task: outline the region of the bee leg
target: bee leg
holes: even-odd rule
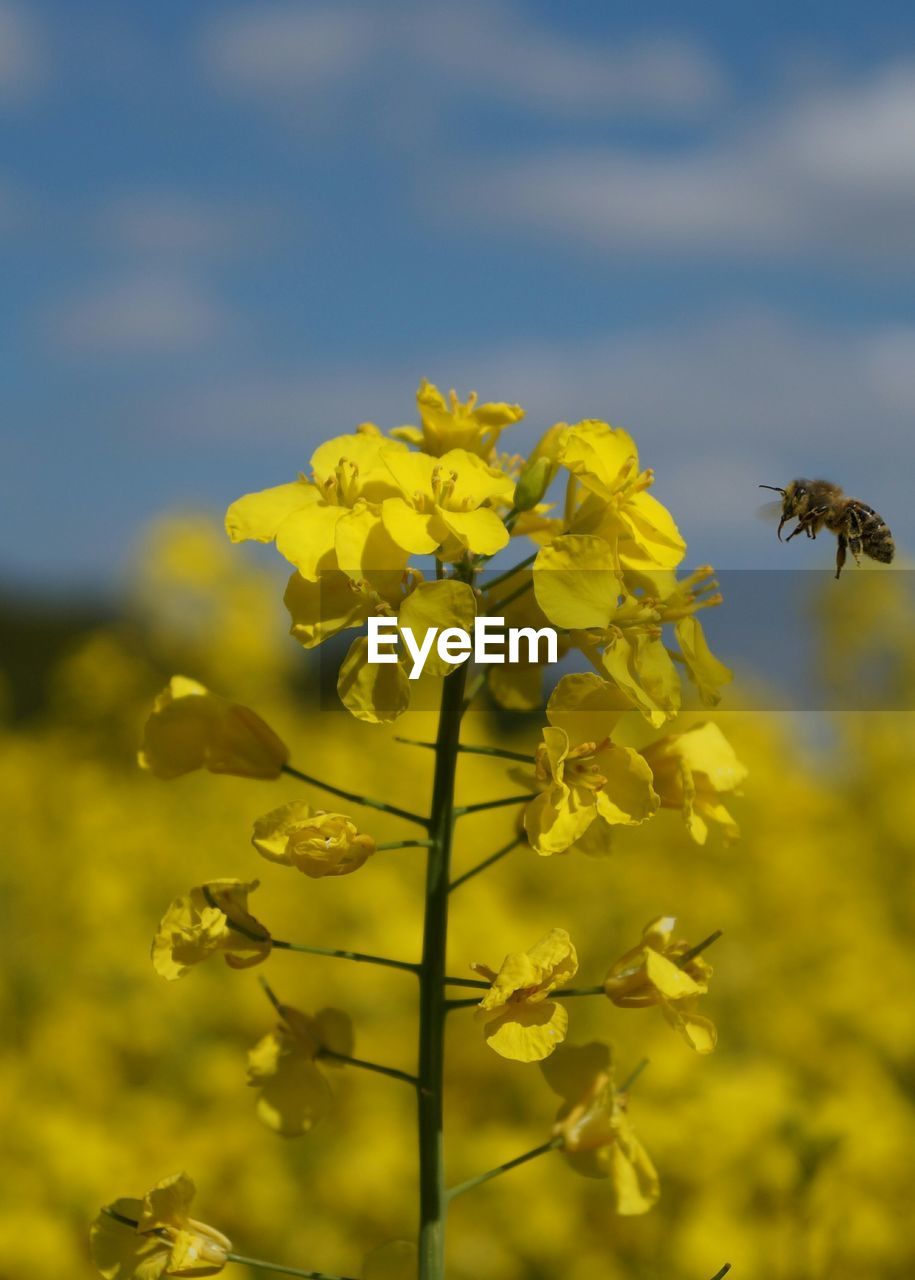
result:
[[[863,549],[860,538],[856,536],[850,536],[848,542],[848,547],[855,559],[856,563],[860,565],[860,558]]]
[[[846,560],[846,553],[847,541],[844,534],[838,534],[838,544],[836,560],[836,571],[835,578],[838,580]]]
[[[806,527],[803,521],[800,521],[793,531],[788,536],[785,540],[787,542],[791,540],[800,533],[806,531]]]

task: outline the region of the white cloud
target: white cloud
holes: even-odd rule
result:
[[[885,68],[864,83],[807,94],[770,112],[762,121],[742,127],[725,140],[713,140],[665,153],[603,148],[546,150],[518,159],[476,158],[442,176],[430,200],[440,217],[470,219],[491,227],[522,228],[615,253],[631,250],[687,251],[715,256],[829,255],[855,261],[883,258],[915,269],[915,63]]]
[[[203,347],[230,328],[230,319],[226,311],[194,284],[181,278],[156,275],[137,275],[109,283],[61,305],[50,318],[49,326],[53,337],[59,345],[72,351],[101,354],[138,353],[178,353]]]
[[[622,43],[604,36],[588,40],[572,38],[539,22],[520,5],[497,0],[472,0],[459,5],[423,6],[405,32],[420,61],[450,75],[463,87],[493,98],[509,98],[524,107],[571,114],[669,114],[705,109],[720,100],[725,88],[721,70],[695,42],[670,36]]]
[[[243,249],[258,249],[276,234],[281,219],[265,207],[234,205],[199,198],[183,192],[151,189],[124,195],[110,202],[98,217],[98,228],[106,242],[134,253],[160,257],[195,256],[233,252]]]
[[[205,69],[216,79],[233,90],[273,97],[297,97],[336,84],[342,77],[355,76],[371,54],[375,25],[371,12],[345,3],[318,6],[286,4],[261,4],[255,9],[224,10],[204,31],[201,48]]]
[[[34,22],[23,9],[0,3],[0,103],[18,101],[31,95],[44,79],[46,71],[44,51],[40,34]]]
[[[202,32],[201,53],[205,70],[224,87],[273,100],[300,100],[320,91],[356,105],[362,118],[372,115],[365,102],[383,101],[383,112],[397,112],[399,93],[416,109],[415,85],[421,85],[426,112],[441,97],[456,96],[464,100],[507,101],[529,111],[600,119],[609,116],[692,114],[718,103],[725,89],[723,73],[709,55],[693,41],[670,35],[622,43],[606,35],[590,40],[571,37],[538,21],[524,5],[507,0],[464,0],[459,4],[414,0],[364,2],[309,6],[264,3],[255,9],[223,10]]]

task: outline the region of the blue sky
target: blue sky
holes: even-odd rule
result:
[[[915,541],[910,475],[915,463],[915,8],[901,4],[636,6],[416,0],[308,3],[161,0],[0,3],[0,407],[4,463],[0,477],[0,580],[52,588],[113,587],[145,522],[164,509],[198,507],[218,514],[237,493],[283,480],[303,467],[315,442],[370,418],[387,427],[411,420],[418,377],[526,405],[529,418],[514,431],[520,449],[555,420],[595,415],[629,427],[690,541],[690,560],[735,568],[828,565],[823,543],[782,547],[753,517],[760,481],[782,485],[795,474],[825,473],[884,512],[903,548]]]

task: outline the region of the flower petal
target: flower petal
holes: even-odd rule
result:
[[[555,539],[539,552],[533,568],[534,589],[537,601],[546,616],[557,626],[578,630],[607,628],[616,611],[623,588],[610,546],[602,539],[586,535],[565,535]]]
[[[396,719],[407,709],[410,699],[410,682],[400,663],[388,664],[369,664],[368,659],[368,637],[360,637],[353,642],[339,670],[337,685],[338,693],[344,705],[356,718],[372,723],[380,723]]]
[[[524,1062],[540,1061],[549,1056],[565,1038],[568,1026],[568,1012],[559,1002],[547,1000],[536,1004],[525,1003],[511,1006],[485,1026],[486,1043],[496,1052],[507,1059]]]
[[[428,514],[416,510],[400,497],[385,499],[382,505],[382,517],[385,529],[395,543],[412,554],[430,554],[438,548],[439,540],[432,532],[432,524],[435,518],[433,514]]]
[[[225,524],[226,532],[233,543],[249,539],[268,543],[274,539],[280,526],[286,518],[294,512],[317,503],[320,498],[320,493],[316,486],[304,479],[245,495],[231,504],[226,513]]]
[[[445,580],[419,584],[404,600],[398,614],[398,628],[410,627],[416,644],[422,645],[430,628],[444,629],[455,627],[472,634],[476,615],[476,598],[472,589],[465,583],[453,580]],[[433,645],[426,660],[424,671],[432,676],[445,676],[455,669],[456,664],[446,662],[438,654],[437,647]]]

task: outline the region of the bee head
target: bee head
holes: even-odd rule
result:
[[[794,517],[803,515],[809,500],[810,482],[802,478],[793,480],[786,488],[761,484],[759,487],[773,490],[782,494],[782,509],[781,518],[777,529],[779,540],[781,540],[781,531],[785,523]]]

